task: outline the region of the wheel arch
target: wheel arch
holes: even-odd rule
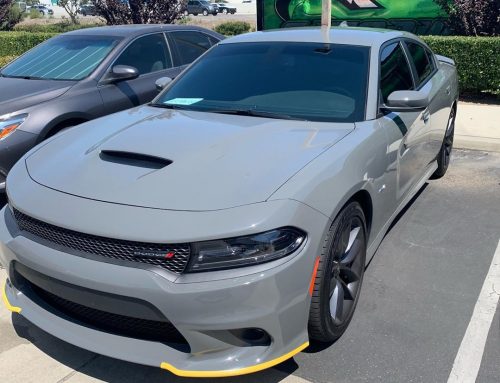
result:
[[[362,209],[365,216],[366,224],[367,235],[367,239],[369,239],[373,217],[373,202],[370,194],[366,189],[362,189],[357,192],[349,199],[345,205],[353,201],[360,203]]]
[[[335,207],[330,216],[331,221],[333,222],[343,209],[350,203],[354,201],[359,203],[362,209],[365,216],[366,226],[367,242],[370,238],[372,226],[374,212],[373,199],[371,195],[369,190],[361,185],[357,187],[352,189],[347,193],[345,195]]]
[[[63,129],[69,127],[77,125],[86,122],[90,120],[88,117],[80,115],[68,115],[66,116],[62,116],[56,119],[49,124],[44,128],[39,136],[39,142],[43,141],[48,138],[56,134]]]

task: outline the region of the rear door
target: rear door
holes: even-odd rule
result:
[[[399,202],[405,197],[412,187],[423,175],[430,161],[428,147],[429,138],[430,114],[428,110],[420,111],[394,112],[385,107],[388,97],[392,92],[400,90],[413,90],[417,87],[410,62],[407,56],[407,52],[403,42],[396,39],[382,47],[380,54],[380,80],[379,84],[380,104],[382,118],[380,120],[386,130],[390,145],[390,151],[396,153],[397,175],[396,198]]]
[[[137,68],[140,74],[138,78],[119,82],[112,84],[101,85],[99,88],[103,101],[108,113],[114,112],[143,104],[151,101],[157,94],[155,83],[157,79],[165,76],[174,78],[179,74],[180,68],[174,67],[171,53],[166,39],[164,33],[155,33],[139,37],[130,43],[118,56],[109,69],[116,65],[127,65]]]

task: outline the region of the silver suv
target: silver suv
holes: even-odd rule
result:
[[[204,14],[202,15],[207,16],[210,14],[216,16],[218,12],[217,8],[213,6],[210,2],[202,0],[191,0],[187,2],[187,6],[183,13],[186,16],[192,13],[195,17],[199,14]]]

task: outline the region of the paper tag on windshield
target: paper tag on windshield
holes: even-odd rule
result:
[[[182,105],[190,105],[199,102],[203,100],[203,98],[175,98],[165,102],[165,104]]]

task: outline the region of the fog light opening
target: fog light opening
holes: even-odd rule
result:
[[[252,345],[270,345],[271,341],[269,334],[263,330],[258,328],[248,328],[246,329],[242,329],[240,335],[241,339],[248,343]]]

